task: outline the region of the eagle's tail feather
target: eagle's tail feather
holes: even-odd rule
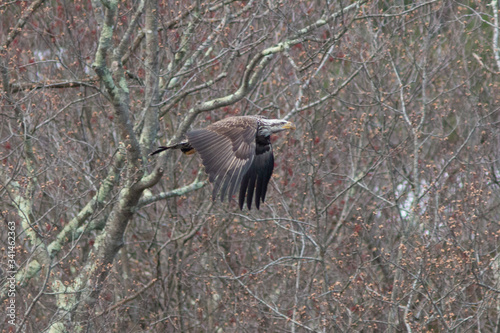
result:
[[[193,147],[186,141],[180,143],[172,145],[166,146],[161,146],[159,147],[154,151],[149,154],[151,156],[162,152],[169,149],[181,149],[181,151],[185,154],[190,155],[194,153],[195,151]]]

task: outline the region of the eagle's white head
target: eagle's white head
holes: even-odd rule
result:
[[[258,121],[258,135],[266,136],[289,129],[294,129],[296,128],[294,124],[288,121],[280,119],[275,119],[260,118]]]

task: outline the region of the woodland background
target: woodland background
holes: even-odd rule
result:
[[[0,295],[3,311],[8,303],[8,221],[16,222],[16,327],[0,321],[1,331],[38,332],[455,332],[500,332],[500,174],[499,95],[500,63],[498,1],[271,0],[265,1],[58,0],[4,1],[0,2],[0,106],[0,205],[2,214]],[[202,127],[226,116],[249,114],[288,119],[297,125],[296,131],[273,138],[276,164],[265,205],[258,211],[239,210],[235,202],[214,202],[199,157],[170,152],[153,158],[147,155],[158,145],[180,141],[187,129]]]

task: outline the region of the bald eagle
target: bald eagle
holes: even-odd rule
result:
[[[214,185],[211,199],[215,200],[219,192],[221,201],[227,196],[229,201],[239,187],[239,206],[242,210],[246,198],[247,207],[250,211],[252,204],[252,198],[255,193],[255,204],[258,210],[260,203],[264,202],[268,184],[274,168],[274,158],[270,138],[271,134],[295,128],[294,124],[285,120],[275,119],[270,119],[260,116],[233,116],[216,122],[203,129],[198,129],[187,132],[187,140],[174,145],[158,147],[150,156],[169,149],[179,149],[186,154],[193,154],[196,150],[200,155],[206,172],[209,176],[209,181]]]

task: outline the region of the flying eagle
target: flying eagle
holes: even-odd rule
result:
[[[227,196],[229,201],[239,186],[239,206],[242,210],[246,196],[247,207],[250,211],[252,204],[252,198],[255,192],[255,205],[259,210],[261,201],[264,202],[267,188],[274,166],[274,158],[270,138],[271,134],[290,129],[295,129],[295,125],[285,120],[275,119],[270,119],[260,116],[233,116],[216,122],[203,129],[198,129],[187,132],[187,140],[174,145],[158,147],[158,149],[149,155],[153,155],[169,149],[179,149],[186,154],[192,154],[196,151],[200,153],[205,170],[209,177],[210,182],[214,184],[212,199],[215,200],[219,192],[221,201]]]

